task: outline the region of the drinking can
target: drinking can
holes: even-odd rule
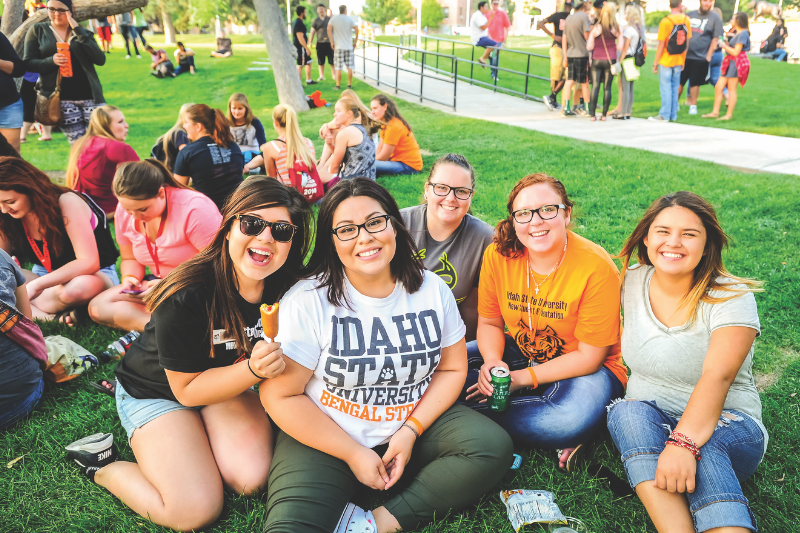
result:
[[[72,77],[73,75],[71,57],[69,43],[60,43],[56,43],[57,49],[59,53],[66,56],[67,62],[59,67],[62,78]]]
[[[496,367],[491,369],[491,384],[493,387],[493,394],[487,398],[487,404],[490,410],[500,412],[504,411],[508,408],[508,404],[510,393],[510,387],[511,379],[509,370],[503,367]]]

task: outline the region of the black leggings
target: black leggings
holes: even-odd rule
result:
[[[612,85],[613,75],[611,72],[611,63],[607,60],[593,60],[591,68],[591,72],[593,88],[589,105],[589,116],[594,117],[596,112],[600,88],[600,84],[604,84],[604,92],[602,116],[606,117],[612,98]]]

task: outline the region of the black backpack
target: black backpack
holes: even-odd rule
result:
[[[634,62],[637,67],[642,67],[645,63],[646,58],[647,54],[647,49],[646,42],[644,36],[640,34],[637,48],[634,55]]]
[[[684,18],[683,22],[675,24],[669,37],[667,44],[667,53],[671,55],[679,55],[684,53],[688,47],[688,29]]]

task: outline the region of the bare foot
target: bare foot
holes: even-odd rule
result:
[[[601,116],[600,120],[602,121],[606,121],[606,116]]]
[[[702,118],[719,118],[719,117],[718,113],[708,113],[710,114],[706,114],[702,115]]]
[[[717,120],[724,121],[731,120],[732,118],[732,116],[728,115],[726,115],[722,117],[717,118],[719,119]]]
[[[568,459],[574,450],[576,448],[565,448],[567,449],[563,449],[561,454],[559,458],[559,468],[562,469],[566,467],[566,463]]]
[[[595,116],[591,116],[590,119],[590,121],[595,121],[597,120]]]

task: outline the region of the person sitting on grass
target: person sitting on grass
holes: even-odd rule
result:
[[[261,146],[267,142],[264,128],[260,120],[254,114],[246,96],[242,93],[233,93],[229,99],[228,106],[227,118],[233,138],[243,155],[245,163],[244,172],[249,172],[254,169],[261,167],[264,163],[264,159],[261,155]]]
[[[186,119],[185,114],[195,103],[185,103],[180,107],[179,116],[174,126],[163,135],[159,137],[151,151],[151,156],[164,164],[170,172],[173,172],[173,168],[179,152],[189,144],[189,140],[183,125]]]
[[[463,324],[452,293],[440,276],[424,269],[394,199],[383,187],[365,177],[341,182],[326,195],[320,206],[314,251],[309,263],[310,278],[298,282],[282,300],[280,310],[281,328],[277,337],[285,354],[286,368],[282,374],[261,384],[259,390],[262,403],[279,428],[267,494],[265,532],[308,531],[379,533],[410,531],[453,510],[472,504],[505,474],[511,461],[512,442],[498,425],[455,403],[467,371]],[[383,491],[399,485],[403,485],[386,503],[370,511],[351,503],[357,492],[365,487]],[[385,391],[391,402],[379,395],[366,391]]]
[[[211,244],[191,259],[177,267],[145,299],[153,318],[115,369],[117,383],[111,382],[121,423],[126,431],[136,462],[120,461],[112,433],[98,433],[67,445],[67,460],[76,462],[85,476],[110,491],[137,514],[159,525],[181,531],[201,530],[215,522],[223,510],[225,486],[237,495],[255,495],[265,488],[273,451],[273,436],[270,421],[252,387],[280,376],[285,365],[280,343],[262,340],[261,303],[274,304],[293,283],[309,248],[310,208],[299,193],[265,177],[254,177],[241,184],[223,210],[222,223]]]
[[[191,48],[187,48],[182,42],[176,42],[177,48],[174,52],[174,56],[179,65],[175,70],[175,76],[179,75],[184,72],[189,71],[191,75],[195,75],[195,66],[194,59],[195,53]]]
[[[213,240],[222,220],[221,216],[211,200],[203,194],[177,183],[163,164],[152,159],[134,163],[122,163],[116,173],[113,183],[114,194],[119,200],[115,217],[115,232],[121,256],[120,272],[122,277],[121,284],[104,291],[89,303],[89,313],[94,322],[119,329],[143,331],[151,316],[143,301],[155,285],[179,265],[193,257]],[[145,275],[146,268],[150,269],[151,274]]]
[[[117,167],[121,163],[140,159],[134,150],[124,142],[127,137],[129,127],[121,110],[113,106],[105,105],[94,109],[85,135],[72,146],[66,175],[67,186],[79,192],[87,194],[105,213],[109,220],[113,219],[117,204],[117,200],[112,191],[112,184]]]
[[[490,23],[487,17],[487,13],[491,10],[487,1],[482,1],[478,3],[478,9],[472,16],[470,23],[470,27],[471,41],[474,46],[482,47],[486,50],[477,60],[484,68],[491,53],[495,51],[493,47],[497,47],[498,43],[489,37],[489,33],[488,28]]]
[[[627,476],[658,531],[706,531],[744,532],[757,531],[756,519],[740,486],[753,474],[767,451],[768,434],[762,420],[762,408],[753,373],[754,340],[761,332],[754,292],[760,291],[760,282],[731,275],[723,266],[722,253],[729,242],[710,203],[694,193],[682,191],[661,197],[652,204],[627,240],[622,250],[624,330],[622,336],[622,354],[632,370],[626,396],[608,409],[608,429],[622,457]],[[639,262],[628,268],[632,258]]]
[[[426,268],[439,275],[452,291],[458,305],[460,315],[465,324],[467,342],[475,340],[478,320],[478,285],[483,254],[492,241],[493,231],[491,227],[469,213],[475,189],[475,170],[462,155],[450,153],[437,159],[424,186],[424,204],[401,209],[403,220],[419,251],[419,256]]]
[[[216,44],[217,50],[211,52],[211,57],[224,58],[231,57],[232,53],[232,43],[231,39],[225,37],[224,30],[220,30],[217,35]]]
[[[191,143],[178,153],[174,169],[174,177],[180,183],[188,186],[191,180],[193,188],[211,198],[221,212],[228,197],[242,181],[244,161],[241,151],[232,136],[228,122],[223,113],[204,104],[195,104],[186,111],[183,126]]]
[[[31,356],[25,348],[4,333],[0,338],[0,366],[3,370],[0,375],[0,434],[30,413],[40,400],[44,389],[42,370],[38,361]],[[25,317],[29,319],[33,318],[26,286],[26,277],[12,257],[0,249],[0,303],[15,308]],[[47,351],[40,333],[38,338],[31,338],[28,342],[37,342],[42,351]]]
[[[733,17],[733,28],[736,32],[728,44],[723,42],[719,45],[726,54],[722,66],[722,74],[715,88],[715,98],[714,107],[711,113],[701,116],[705,118],[716,118],[720,120],[729,120],[733,118],[733,114],[737,101],[737,88],[740,82],[743,88],[750,72],[750,62],[747,54],[751,46],[748,17],[746,13],[740,12]],[[719,116],[723,93],[728,88],[727,111],[723,117]]]
[[[154,50],[151,45],[145,45],[145,50],[150,53],[152,61],[150,74],[158,78],[172,77],[176,77],[174,70],[174,66],[170,60],[165,50],[163,49]]]
[[[373,118],[386,124],[381,128],[380,141],[377,148],[375,167],[377,176],[389,175],[416,174],[422,170],[423,162],[419,147],[410,125],[402,116],[393,100],[382,94],[377,94],[371,101],[371,110]]]
[[[319,174],[324,183],[328,183],[337,177],[342,180],[358,177],[365,177],[376,180],[375,155],[375,145],[371,137],[378,132],[383,123],[374,119],[369,111],[360,101],[356,101],[349,98],[342,98],[335,104],[334,121],[339,131],[335,136],[330,135],[325,139],[326,143],[318,164]]]
[[[465,386],[465,397],[470,406],[496,421],[520,444],[545,449],[557,449],[559,467],[573,473],[589,441],[606,424],[606,406],[623,395],[627,377],[620,353],[619,273],[609,254],[601,247],[569,230],[573,205],[562,182],[542,172],[520,179],[511,192],[507,206],[509,216],[497,225],[493,244],[484,252],[479,285],[477,342],[468,343],[467,352],[470,369]],[[508,369],[512,378],[508,408],[505,412],[490,411],[484,400],[493,393],[491,370],[497,367]]]
[[[18,256],[23,263],[34,263],[31,271],[24,271],[28,281],[26,286],[34,319],[57,320],[73,326],[78,324],[87,303],[99,293],[120,283],[114,266],[119,255],[109,229],[104,211],[86,195],[55,184],[45,174],[29,163],[14,157],[0,157],[0,248],[11,254]]]
[[[310,169],[316,167],[316,155],[314,146],[311,140],[303,136],[300,129],[297,114],[291,106],[284,104],[280,104],[273,109],[273,126],[278,137],[274,140],[266,143],[261,146],[264,158],[267,175],[277,179],[286,186],[293,187],[286,161],[302,160]]]

